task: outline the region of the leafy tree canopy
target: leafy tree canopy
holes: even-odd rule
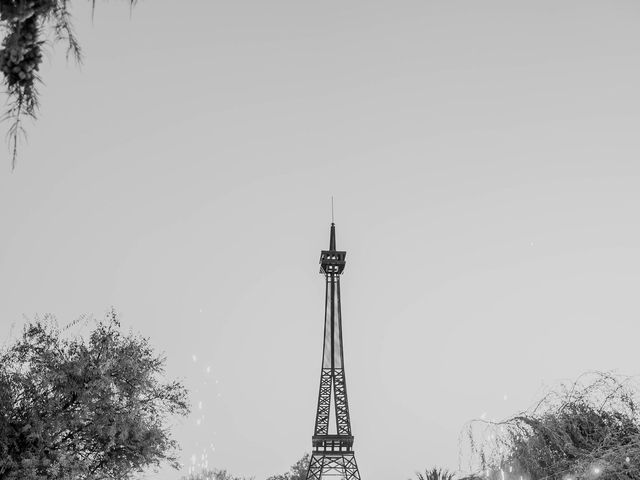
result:
[[[188,414],[187,393],[182,383],[162,381],[165,359],[154,352],[147,339],[131,334],[122,334],[116,313],[112,311],[91,332],[88,338],[68,338],[51,322],[36,321],[27,325],[18,340],[0,353],[0,478],[8,480],[80,480],[129,479],[134,473],[167,460],[176,468],[176,442],[172,439],[166,422],[170,415],[184,415]]]
[[[418,480],[454,480],[455,474],[445,469],[437,468],[435,467],[430,470],[426,470],[424,473],[418,472],[416,474]]]
[[[632,379],[605,373],[584,374],[573,384],[564,385],[548,394],[533,408],[501,422],[472,421],[468,431],[472,455],[478,460],[484,478],[495,480],[545,480],[631,480],[640,478],[640,418],[637,400],[637,387]],[[474,431],[478,423],[481,429]]]
[[[204,469],[197,472],[190,473],[190,474],[181,478],[181,480],[253,480],[253,477],[238,477],[233,475],[226,470],[208,469]],[[310,459],[310,454],[305,454],[301,459],[292,466],[289,472],[279,475],[270,476],[267,480],[306,480],[306,476]]]
[[[310,460],[310,456],[307,452],[301,459],[292,466],[289,472],[279,475],[271,476],[266,480],[305,480],[309,466]]]
[[[253,480],[253,477],[237,477],[233,475],[226,470],[208,469],[204,469],[197,472],[185,476],[180,480]]]

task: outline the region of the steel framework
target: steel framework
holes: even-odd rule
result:
[[[331,224],[329,249],[320,253],[320,273],[324,275],[326,284],[323,356],[314,433],[312,440],[312,455],[306,478],[308,480],[320,480],[326,477],[340,477],[345,480],[361,480],[353,450],[354,439],[351,430],[344,365],[341,310],[340,278],[345,266],[346,251],[336,251],[335,224]],[[332,397],[335,409],[336,433],[329,434]]]

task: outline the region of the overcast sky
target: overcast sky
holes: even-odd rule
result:
[[[458,467],[458,434],[466,421],[484,414],[498,419],[531,405],[545,387],[593,369],[639,374],[637,341],[640,333],[640,4],[636,1],[543,0],[409,1],[282,1],[142,0],[130,15],[126,2],[98,2],[93,25],[88,2],[76,1],[75,22],[87,58],[81,69],[65,62],[61,44],[43,66],[42,109],[11,175],[9,154],[0,154],[0,339],[9,338],[12,323],[50,311],[65,323],[87,312],[99,317],[113,304],[127,326],[149,337],[167,356],[169,375],[183,378],[192,390],[194,413],[174,428],[187,466],[206,449],[210,466],[261,479],[284,471],[311,447],[322,347],[324,283],[318,272],[319,251],[328,246],[331,194],[335,197],[338,247],[349,252],[342,282],[345,358],[356,455],[364,480],[402,480],[429,466]],[[149,478],[175,480],[180,473],[165,470]]]

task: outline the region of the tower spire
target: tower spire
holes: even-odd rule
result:
[[[336,249],[336,244],[335,227],[335,223],[331,222],[330,235],[330,243],[329,250],[331,251],[335,251]]]
[[[335,232],[334,211],[334,198],[335,197],[331,196],[331,220],[330,239],[330,243],[329,250],[331,251],[335,251],[336,249]]]
[[[334,198],[332,195],[331,200],[331,213],[332,221],[331,219],[332,225],[334,222]]]

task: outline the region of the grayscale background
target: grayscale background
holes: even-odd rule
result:
[[[42,109],[12,175],[7,152],[0,176],[0,340],[10,339],[27,318],[50,311],[63,323],[89,312],[100,318],[112,304],[121,313],[125,326],[146,335],[168,356],[168,374],[183,378],[193,391],[193,415],[175,426],[186,467],[208,452],[209,466],[260,479],[284,471],[310,449],[321,360],[324,282],[318,271],[319,251],[328,247],[331,195],[335,197],[338,247],[349,252],[342,282],[345,358],[357,461],[365,480],[402,480],[431,465],[458,468],[458,434],[466,421],[475,417],[501,418],[530,406],[545,388],[593,368],[637,375],[640,321],[640,3],[634,0],[292,1],[143,0],[130,12],[126,2],[99,2],[93,24],[89,2],[76,2],[75,23],[87,58],[81,69],[65,62],[63,45],[51,53],[43,71]],[[148,478],[175,480],[182,474],[168,469]]]

